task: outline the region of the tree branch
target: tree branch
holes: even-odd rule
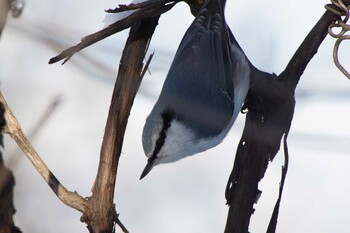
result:
[[[247,106],[249,110],[246,117],[245,126],[242,137],[238,146],[233,169],[229,178],[226,190],[226,195],[227,203],[230,204],[225,233],[248,232],[250,217],[254,211],[253,206],[257,201],[261,193],[258,189],[258,183],[263,177],[267,168],[268,162],[272,160],[280,148],[280,141],[283,134],[289,130],[294,110],[294,91],[288,88],[274,75],[262,72],[253,68],[251,76],[253,79],[260,80],[249,90]]]
[[[141,72],[142,72],[143,62],[151,37],[158,22],[159,16],[154,18],[146,18],[135,24],[131,28],[129,37],[126,43],[121,60],[117,80],[114,89],[105,130],[101,151],[100,160],[97,176],[92,190],[93,194],[88,203],[90,212],[84,213],[82,220],[87,223],[90,232],[112,232],[113,227],[117,216],[113,202],[114,193],[117,169],[123,142],[127,122],[134,99],[142,79]]]
[[[82,221],[87,222],[90,232],[111,232],[116,222],[124,232],[128,232],[118,218],[113,202],[115,180],[117,168],[127,121],[133,101],[139,87],[142,77],[141,73],[143,65],[143,60],[152,35],[158,22],[159,16],[154,18],[147,18],[136,24],[132,27],[128,40],[125,47],[113,96],[107,122],[104,139],[101,150],[101,158],[98,172],[93,191],[92,197],[88,199],[84,199],[74,192],[70,192],[59,182],[46,165],[24,135],[18,122],[8,106],[0,91],[0,101],[5,107],[5,117],[7,123],[3,131],[11,136],[30,160],[44,179],[47,182],[59,199],[69,206],[83,212]],[[146,71],[151,59],[152,55],[144,68]]]
[[[319,47],[328,33],[328,26],[335,21],[340,17],[329,11],[326,11],[307,36],[297,50],[284,70],[279,76],[284,79],[284,81],[289,83],[291,88],[295,89],[298,83],[300,78],[309,62],[317,52]]]
[[[249,224],[251,215],[254,211],[253,205],[256,203],[261,193],[258,189],[258,183],[263,177],[267,168],[268,163],[273,160],[280,147],[280,142],[283,135],[289,131],[295,107],[294,92],[300,78],[309,62],[316,53],[318,48],[327,34],[328,26],[340,17],[328,11],[321,18],[307,36],[292,58],[284,71],[278,76],[260,71],[252,66],[251,77],[253,85],[249,91],[247,99],[247,106],[249,110],[246,119],[244,131],[240,142],[237,151],[233,169],[229,178],[226,190],[226,196],[227,202],[230,206],[225,231],[225,233],[244,233],[248,232]],[[348,6],[350,1],[348,0],[344,2]],[[277,220],[277,215],[273,217]]]
[[[50,59],[49,64],[55,63],[65,58],[63,64],[69,60],[74,54],[83,49],[116,33],[126,29],[130,27],[135,23],[140,20],[151,17],[155,17],[160,15],[171,9],[174,5],[181,0],[154,0],[146,3],[148,3],[141,6],[142,8],[136,11],[127,17],[120,20],[97,32],[82,38],[80,43],[63,51],[62,53],[57,56]]]
[[[5,109],[5,116],[6,124],[3,129],[3,132],[11,136],[12,139],[14,140],[34,166],[60,200],[67,205],[81,212],[84,212],[86,207],[86,200],[80,196],[75,192],[71,192],[66,189],[58,180],[49,169],[38,154],[25,136],[17,120],[10,109],[8,105],[1,92],[0,93],[0,101],[3,105]]]
[[[63,64],[69,60],[74,54],[87,47],[112,35],[128,28],[138,21],[146,18],[158,16],[168,11],[176,4],[181,1],[185,1],[190,7],[192,14],[196,15],[198,11],[204,2],[204,0],[153,0],[136,4],[122,5],[112,10],[112,9],[107,10],[108,13],[114,13],[126,11],[131,10],[138,10],[126,17],[120,20],[97,32],[82,38],[80,43],[65,50],[58,55],[54,57],[49,60],[49,64],[52,64],[64,59]]]

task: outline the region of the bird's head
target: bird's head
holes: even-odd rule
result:
[[[165,111],[160,113],[152,112],[147,119],[143,131],[142,140],[144,152],[148,158],[148,162],[140,178],[141,179],[149,173],[153,167],[159,164],[175,162],[176,161],[187,156],[192,155],[201,151],[200,146],[200,140],[196,135],[195,131],[187,124],[183,122],[171,111]]]

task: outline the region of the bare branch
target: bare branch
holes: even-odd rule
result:
[[[339,16],[334,12],[327,10],[309,33],[295,53],[288,64],[284,71],[280,75],[281,78],[285,79],[286,82],[290,83],[292,89],[295,89],[298,82],[306,67],[315,54],[316,54],[319,47],[328,33],[328,27],[334,22],[339,19]],[[350,4],[350,0],[343,0],[344,4],[348,7]]]
[[[126,29],[132,26],[136,22],[143,19],[150,17],[155,17],[171,9],[179,0],[175,1],[171,1],[171,3],[166,4],[161,0],[157,0],[155,1],[151,1],[152,4],[148,4],[143,8],[136,11],[127,17],[120,20],[97,32],[82,38],[80,43],[63,51],[62,53],[57,56],[50,59],[49,64],[55,63],[65,58],[63,64],[69,60],[75,53],[91,45],[112,35],[116,33]]]
[[[129,233],[129,231],[127,229],[119,219],[119,217],[117,213],[115,220],[116,223],[120,228],[123,232],[124,233]]]
[[[230,205],[226,224],[225,233],[239,233],[248,232],[250,218],[254,211],[253,207],[260,197],[261,193],[258,189],[258,182],[263,178],[269,162],[272,161],[279,150],[282,136],[289,130],[293,116],[295,103],[293,90],[290,90],[286,84],[280,81],[276,75],[265,73],[253,68],[251,74],[251,78],[258,82],[249,90],[247,106],[249,110],[246,117],[245,127],[239,144],[237,150],[233,168],[226,189],[226,193],[227,204]]]
[[[226,189],[226,196],[227,202],[230,206],[225,231],[227,233],[237,233],[248,232],[249,224],[251,215],[254,211],[253,207],[259,196],[258,183],[263,178],[269,162],[272,161],[279,150],[282,136],[289,130],[293,116],[295,104],[294,95],[295,89],[306,67],[317,51],[327,34],[328,30],[328,26],[340,17],[331,11],[326,11],[307,36],[293,56],[284,71],[278,76],[266,73],[259,70],[252,66],[251,73],[251,78],[254,85],[249,89],[247,106],[249,110],[246,119],[244,131],[239,145],[237,151],[233,168]],[[349,7],[350,0],[344,1],[344,3]],[[277,215],[278,211],[273,212]],[[273,226],[269,229],[273,230]],[[277,216],[272,217],[277,219]]]
[[[39,119],[30,130],[28,134],[27,133],[27,138],[31,140],[35,139],[35,138],[40,130],[45,124],[59,104],[60,102],[60,96],[56,96],[51,102],[46,110],[39,118]],[[12,169],[16,166],[18,162],[22,157],[16,156],[19,152],[20,148],[16,148],[15,150],[8,154],[7,166]],[[0,175],[0,190],[1,188],[2,180],[6,180],[6,177],[4,177]]]
[[[85,213],[81,220],[88,224],[88,227],[91,232],[112,232],[114,224],[119,222],[116,218],[117,216],[113,202],[116,178],[119,160],[121,152],[127,122],[134,99],[142,79],[141,75],[144,57],[152,35],[158,22],[159,17],[147,18],[140,21],[132,26],[129,37],[126,43],[121,60],[118,75],[114,89],[105,130],[103,141],[101,148],[100,161],[96,179],[92,190],[93,194],[91,198],[88,202],[90,212]]]
[[[8,105],[1,92],[0,93],[0,101],[3,105],[5,109],[5,116],[6,124],[3,130],[3,132],[11,136],[11,137],[17,144],[22,150],[35,167],[40,174],[49,185],[53,191],[62,202],[71,207],[81,212],[84,212],[86,208],[86,200],[80,196],[75,192],[71,192],[66,189],[57,179],[49,169],[38,154],[25,136],[17,120],[10,109]]]

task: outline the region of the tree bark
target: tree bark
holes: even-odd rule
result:
[[[269,161],[272,161],[279,149],[282,136],[289,130],[293,116],[295,104],[294,93],[301,76],[309,62],[316,53],[319,47],[327,34],[328,26],[338,18],[340,18],[327,10],[307,36],[294,55],[285,69],[279,76],[262,72],[253,67],[251,76],[252,82],[252,86],[248,94],[248,100],[247,105],[248,111],[246,119],[244,131],[237,150],[233,169],[229,178],[226,191],[226,196],[227,202],[230,206],[225,231],[225,233],[244,233],[248,232],[249,224],[251,215],[254,211],[253,205],[256,203],[261,193],[258,189],[258,183],[263,177],[267,168]],[[348,6],[350,1],[343,1]]]
[[[126,127],[132,104],[142,79],[141,73],[143,64],[143,60],[148,47],[149,42],[157,25],[159,17],[147,18],[133,25],[130,31],[130,34],[125,46],[119,67],[119,71],[113,94],[104,135],[101,151],[98,173],[92,190],[93,194],[91,198],[88,202],[89,212],[84,214],[82,220],[88,224],[88,228],[90,232],[98,233],[107,232],[113,232],[114,223],[117,221],[117,216],[113,202],[116,174],[124,137]]]

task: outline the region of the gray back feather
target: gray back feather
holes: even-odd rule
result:
[[[224,8],[223,3],[219,0],[208,0],[187,31],[179,47],[164,84],[161,94],[150,116],[158,114],[156,109],[168,110],[176,113],[175,118],[191,126],[195,133],[201,137],[211,137],[220,133],[229,123],[231,119],[234,106],[233,97],[232,66],[232,62],[229,49],[227,28],[224,16]]]

